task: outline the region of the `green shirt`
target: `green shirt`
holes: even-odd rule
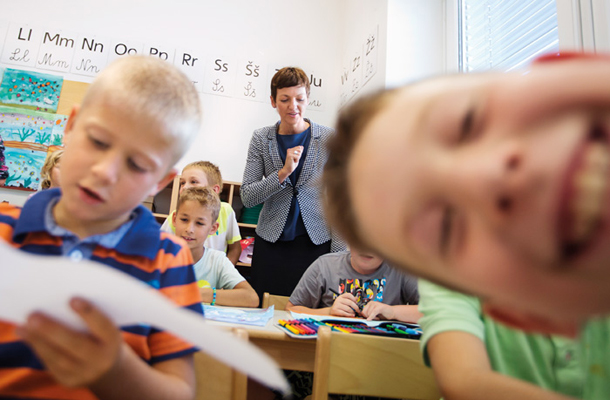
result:
[[[583,330],[581,343],[584,357],[587,376],[584,392],[584,399],[610,399],[610,317],[606,317],[589,321]]]
[[[431,337],[442,332],[451,331],[459,331],[472,334],[485,343],[490,362],[494,371],[532,383],[543,388],[578,398],[582,397],[585,374],[580,355],[579,344],[566,338],[525,333],[500,324],[482,314],[480,302],[477,298],[461,294],[420,279],[419,284],[420,299],[419,308],[424,316],[419,322],[423,331],[421,344],[426,364],[430,366],[426,346]]]

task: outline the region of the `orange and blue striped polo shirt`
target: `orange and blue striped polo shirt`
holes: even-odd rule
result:
[[[140,205],[135,211],[128,230],[114,248],[105,248],[99,245],[94,247],[90,259],[124,272],[151,285],[182,307],[203,314],[200,296],[196,283],[189,249],[176,237],[160,231],[157,222],[148,210]],[[96,399],[89,390],[66,388],[57,384],[31,349],[15,335],[15,325],[0,320],[0,399],[12,398],[39,399]],[[44,223],[48,204],[61,194],[56,190],[48,190],[37,194],[28,200],[22,209],[5,203],[0,205],[0,238],[26,252],[49,255],[61,255],[63,238],[50,235]],[[123,338],[142,359],[151,365],[156,363],[190,354],[198,350],[190,344],[171,334],[146,325],[121,326]]]

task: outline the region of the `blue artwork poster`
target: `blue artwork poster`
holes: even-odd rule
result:
[[[26,148],[17,148],[7,147],[5,150],[5,157],[8,169],[8,177],[5,182],[5,186],[10,187],[16,187],[35,190],[39,189],[40,181],[40,171],[46,159],[47,152],[33,150]]]
[[[63,81],[63,77],[53,75],[7,68],[5,69],[0,87],[0,104],[25,108],[39,111],[55,113],[57,110]]]
[[[0,106],[0,135],[4,142],[5,165],[8,169],[8,176],[4,183],[4,187],[37,190],[40,186],[40,170],[45,161],[48,152],[55,150],[57,146],[61,146],[63,137],[63,127],[67,118],[66,116],[34,111],[26,109]]]
[[[6,141],[12,141],[24,143],[32,143],[47,146],[51,143],[53,132],[53,127],[56,118],[56,114],[46,113],[11,107],[0,106],[0,132],[6,145]]]

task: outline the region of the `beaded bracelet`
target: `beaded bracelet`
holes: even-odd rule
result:
[[[213,291],[213,298],[211,304],[213,306],[215,305],[216,301],[216,289],[214,286]]]

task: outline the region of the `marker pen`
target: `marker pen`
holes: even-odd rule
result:
[[[392,324],[391,326],[396,332],[409,335],[420,335],[420,332],[417,331],[413,329],[398,325]]]

